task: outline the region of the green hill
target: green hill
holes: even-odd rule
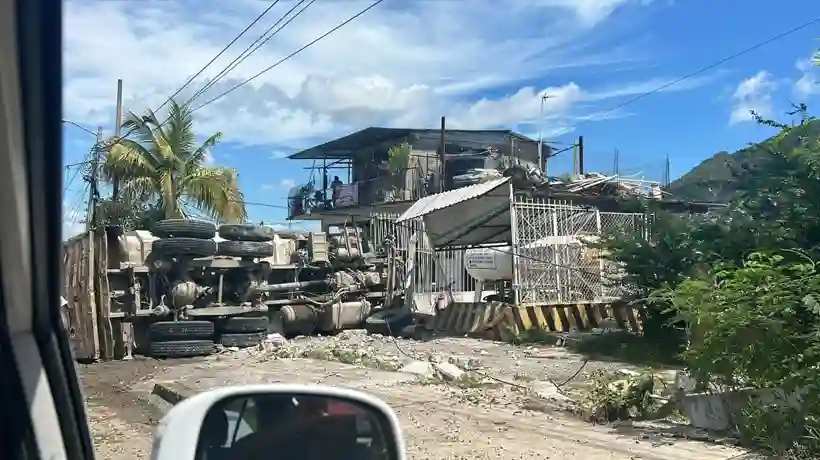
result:
[[[726,203],[736,196],[743,180],[741,172],[754,170],[758,173],[765,173],[765,168],[759,168],[765,161],[764,156],[770,154],[768,149],[771,145],[773,137],[762,142],[731,153],[724,151],[718,152],[669,185],[668,190],[675,199],[691,201]],[[796,130],[788,135],[783,139],[784,145],[794,147],[800,144],[800,136],[807,136],[820,139],[820,120],[814,120],[806,125],[805,129]]]

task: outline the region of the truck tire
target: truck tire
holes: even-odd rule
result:
[[[279,237],[283,239],[294,240],[306,239],[309,233],[305,231],[295,230],[280,230],[276,232]]]
[[[413,321],[413,317],[412,313],[405,310],[389,310],[379,311],[368,317],[365,321],[364,327],[367,332],[373,334],[380,334],[386,336],[398,336],[407,326],[411,325]]]
[[[219,326],[219,330],[224,333],[250,333],[267,332],[270,321],[266,316],[252,316],[244,317],[238,316],[225,319]]]
[[[174,238],[183,237],[187,238],[210,239],[214,237],[216,233],[216,226],[210,222],[187,219],[167,219],[155,223],[151,229],[153,235],[160,238]]]
[[[272,244],[265,242],[239,241],[222,241],[218,243],[216,254],[218,255],[234,257],[242,257],[263,258],[272,256],[275,252]]]
[[[150,342],[149,347],[149,355],[153,357],[162,358],[176,358],[187,357],[206,356],[212,354],[215,350],[214,342],[210,340],[187,340],[183,341],[166,341]]]
[[[150,324],[149,329],[149,340],[161,342],[166,341],[189,340],[212,339],[214,335],[214,324],[209,321],[203,321],[161,321]]]
[[[160,256],[183,257],[190,257],[195,258],[212,256],[216,253],[217,245],[215,241],[208,239],[201,239],[186,237],[176,237],[174,238],[160,239],[153,242],[152,249],[152,253],[156,252]]]
[[[246,348],[256,346],[260,344],[265,339],[267,334],[264,332],[258,332],[256,333],[232,334],[222,334],[220,338],[220,342],[223,346],[228,347]]]
[[[266,227],[254,225],[238,225],[223,225],[219,227],[219,236],[227,240],[234,241],[263,242],[272,241],[276,233],[273,229]]]

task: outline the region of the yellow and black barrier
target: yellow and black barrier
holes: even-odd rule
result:
[[[489,302],[454,302],[439,311],[432,323],[432,328],[437,331],[449,334],[465,335],[492,340],[510,340],[515,334],[515,317],[512,306],[504,302],[493,301]]]
[[[595,303],[578,303],[565,305],[515,306],[502,302],[454,302],[438,312],[432,324],[433,329],[446,333],[464,335],[493,340],[507,341],[524,332],[538,330],[549,332],[568,332],[573,329],[581,331],[602,327],[614,327],[634,333],[640,333],[642,329],[641,319],[637,308],[625,302]]]

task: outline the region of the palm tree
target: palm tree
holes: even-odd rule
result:
[[[193,115],[189,106],[170,101],[168,121],[161,124],[153,111],[149,110],[142,117],[130,111],[125,115],[122,127],[129,134],[124,138],[115,138],[110,141],[109,152],[102,168],[104,177],[110,182],[117,182],[117,200],[121,202],[148,204],[159,218],[191,217],[195,209],[221,222],[234,223],[243,222],[247,217],[243,195],[238,185],[238,176],[235,169],[224,167],[210,167],[205,164],[210,150],[223,137],[222,133],[215,133],[198,146],[193,131]]]

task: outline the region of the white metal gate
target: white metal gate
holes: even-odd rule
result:
[[[424,294],[424,301],[432,303],[440,291],[461,292],[472,292],[475,288],[475,281],[466,271],[464,265],[464,250],[448,248],[437,251],[433,248],[426,232],[422,217],[397,224],[399,214],[391,213],[375,213],[370,215],[370,240],[372,247],[380,247],[389,237],[393,242],[393,246],[401,263],[405,264],[405,274],[404,287],[417,296]]]
[[[626,287],[614,280],[613,274],[618,273],[618,267],[605,260],[599,250],[589,245],[602,235],[617,231],[635,231],[646,232],[646,218],[644,214],[630,213],[601,212],[594,208],[575,206],[571,202],[528,198],[516,198],[512,206],[511,221],[513,241],[513,274],[517,305],[564,304],[568,303],[608,301],[622,297]]]

